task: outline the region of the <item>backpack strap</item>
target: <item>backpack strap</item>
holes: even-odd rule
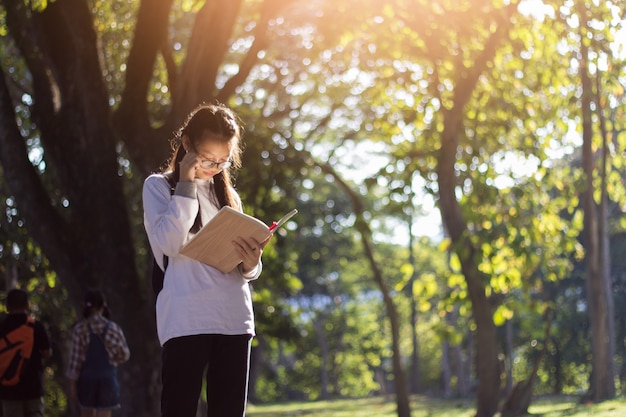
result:
[[[105,337],[110,325],[110,321],[108,319],[105,326],[105,327],[102,333],[98,333],[94,332],[89,322],[87,322],[87,326],[89,334],[98,336],[102,343],[106,346],[104,341]]]
[[[102,333],[101,334],[101,335],[103,339],[106,335],[108,330],[109,330],[110,324],[111,322],[107,320],[106,326],[105,327]]]
[[[152,288],[155,296],[158,296],[163,286],[164,275],[168,265],[169,258],[164,254],[163,255],[162,262],[163,268],[160,267],[155,257],[153,257],[151,278]],[[170,172],[162,174],[168,183],[170,190],[170,197],[174,194],[176,186],[176,182],[174,178],[173,173]]]
[[[27,315],[24,324],[20,325],[20,327],[24,325],[25,325],[29,327],[34,331],[34,322],[35,322],[33,317]],[[11,341],[8,338],[8,334],[11,332],[5,332],[1,337],[5,342],[6,345],[10,345]]]
[[[169,172],[164,174],[164,176],[168,183],[170,187],[170,196],[174,195],[176,187],[176,183],[172,172]],[[165,255],[163,255],[163,271],[165,272],[169,262],[169,258]]]
[[[174,176],[172,172],[166,172],[168,173],[164,173],[163,175],[167,181],[169,186],[170,186],[170,195],[173,195],[175,191],[176,185],[176,181],[174,180]]]

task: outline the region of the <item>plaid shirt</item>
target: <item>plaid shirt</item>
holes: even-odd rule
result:
[[[98,334],[102,334],[108,322],[109,327],[104,338],[104,342],[108,355],[109,362],[115,366],[127,361],[131,355],[123,332],[117,324],[108,320],[101,315],[95,315],[76,324],[74,328],[73,333],[69,364],[66,376],[72,380],[77,380],[79,376],[81,366],[85,359],[87,350],[89,343],[89,331],[87,325],[89,323],[93,332]]]

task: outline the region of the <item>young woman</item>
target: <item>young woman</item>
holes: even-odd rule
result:
[[[241,200],[232,185],[229,168],[240,168],[242,128],[235,113],[223,105],[203,104],[193,110],[172,141],[173,154],[163,172],[151,175],[145,181],[143,191],[144,223],[154,257],[165,272],[163,287],[157,298],[156,309],[158,337],[162,346],[162,384],[161,407],[163,417],[195,417],[203,379],[206,378],[206,390],[209,416],[232,417],[245,415],[249,369],[250,345],[255,330],[249,281],[259,278],[261,270],[261,253],[267,241],[259,242],[247,236],[237,236],[223,245],[232,245],[244,261],[231,272],[223,273],[213,267],[179,254],[181,247],[225,205],[241,210]]]
[[[70,399],[78,402],[81,409],[81,417],[111,417],[111,409],[120,408],[120,392],[117,374],[117,366],[129,359],[130,354],[125,337],[121,328],[115,323],[109,320],[109,313],[103,293],[94,289],[86,292],[84,299],[83,319],[74,326],[69,366],[66,374],[70,382]]]

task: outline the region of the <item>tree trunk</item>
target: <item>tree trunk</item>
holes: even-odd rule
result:
[[[402,362],[402,356],[400,350],[400,322],[395,305],[383,277],[382,272],[376,262],[371,241],[371,233],[365,221],[362,216],[363,212],[358,207],[355,211],[357,214],[357,229],[359,230],[366,255],[372,269],[374,280],[381,291],[389,319],[392,333],[392,357],[396,395],[396,401],[398,417],[411,417],[409,391],[405,371]]]
[[[380,289],[389,319],[392,335],[392,359],[397,410],[398,417],[411,417],[409,390],[405,371],[402,362],[402,358],[400,350],[400,322],[398,313],[380,267],[374,255],[374,248],[371,241],[372,233],[364,217],[365,210],[363,204],[358,195],[329,164],[316,163],[310,154],[306,154],[306,159],[318,166],[322,171],[331,176],[350,197],[355,215],[355,227],[359,233],[365,254],[371,268],[374,281]],[[296,151],[303,155],[305,151]]]
[[[497,412],[501,394],[501,369],[498,357],[498,344],[496,327],[492,319],[493,313],[480,279],[475,264],[466,266],[464,274],[468,283],[468,287],[473,310],[474,319],[476,323],[476,338],[475,342],[476,356],[476,375],[478,380],[476,417],[491,417]]]
[[[451,114],[445,126],[442,135],[442,144],[438,160],[439,204],[443,220],[452,242],[452,249],[457,255],[461,263],[461,267],[467,286],[469,297],[472,305],[473,317],[476,324],[476,374],[478,381],[477,404],[476,417],[492,417],[497,411],[501,392],[500,371],[496,327],[493,321],[491,304],[487,298],[482,274],[476,263],[480,254],[469,237],[469,231],[456,196],[456,181],[455,168],[458,137],[460,133],[461,121],[460,114]]]
[[[254,403],[258,401],[259,399],[256,394],[256,385],[260,375],[263,362],[263,358],[267,348],[267,341],[263,335],[258,334],[255,336],[256,344],[252,349],[251,354],[249,382],[248,397],[250,402]]]
[[[601,99],[602,89],[599,79],[596,84],[596,112],[598,115],[599,124],[602,141],[600,171],[600,180],[601,192],[599,208],[599,233],[601,272],[603,280],[602,284],[603,290],[603,296],[606,306],[606,327],[608,332],[607,349],[607,365],[608,370],[607,375],[611,382],[606,393],[607,399],[615,397],[615,388],[614,379],[616,372],[614,359],[616,350],[616,338],[615,311],[612,286],[610,237],[610,233],[608,221],[609,215],[609,201],[607,181],[607,173],[609,161],[609,144],[610,140],[602,105],[603,100]]]
[[[451,348],[450,343],[447,339],[442,342],[441,367],[442,390],[444,398],[452,398],[452,390],[451,386],[452,374],[450,359],[450,352]]]
[[[469,330],[467,332],[467,347],[465,353],[461,345],[456,345],[454,352],[459,364],[457,372],[457,378],[459,382],[458,387],[458,395],[464,398],[469,397],[471,393],[472,379],[473,374],[472,371],[472,359],[474,356],[474,333]]]
[[[456,370],[457,382],[457,392],[458,396],[465,398],[469,397],[471,392],[471,378],[472,374],[471,370],[472,360],[467,358],[472,358],[473,346],[472,335],[471,332],[468,336],[470,343],[468,343],[468,352],[464,354],[462,346],[458,345],[454,346],[453,351],[454,357],[457,364]]]
[[[312,321],[317,334],[321,352],[320,379],[321,388],[320,399],[326,399],[330,398],[329,389],[329,370],[331,365],[329,362],[330,353],[327,339],[324,330],[323,321],[318,316]]]
[[[412,230],[413,216],[410,214],[408,223],[409,239],[409,264],[414,268],[407,286],[407,295],[410,301],[410,315],[411,337],[411,344],[412,348],[411,357],[411,365],[409,379],[410,392],[416,395],[419,391],[419,350],[417,330],[418,317],[417,304],[414,288],[417,275],[414,250],[414,238]],[[413,202],[413,192],[409,192],[409,201]]]
[[[513,324],[511,320],[507,320],[504,327],[505,333],[505,349],[504,362],[506,378],[504,393],[506,396],[510,393],[513,387],[513,377],[514,351],[514,333]]]
[[[582,161],[586,182],[586,186],[582,196],[582,202],[584,210],[584,229],[586,256],[585,255],[587,277],[586,282],[588,306],[588,313],[590,318],[592,346],[592,368],[589,393],[589,398],[594,401],[601,401],[615,397],[614,367],[613,362],[614,346],[614,329],[609,326],[613,323],[612,295],[610,284],[610,279],[607,275],[606,259],[608,248],[606,241],[606,228],[602,221],[604,214],[600,214],[594,198],[594,178],[596,159],[593,147],[592,109],[591,107],[593,94],[591,82],[588,72],[588,49],[583,41],[581,45],[580,73],[582,90],[581,104],[583,133]],[[603,205],[599,210],[607,210]]]
[[[544,339],[543,346],[540,352],[535,356],[530,374],[526,379],[516,384],[510,392],[501,409],[501,415],[505,417],[526,416],[532,400],[533,390],[539,368],[546,355],[550,336],[552,321],[552,314],[551,310],[545,310],[544,319],[546,325],[544,333]]]
[[[470,393],[470,384],[469,377],[471,374],[471,362],[466,360],[466,356],[471,356],[471,347],[473,344],[471,340],[471,333],[468,331],[467,338],[470,349],[468,354],[464,354],[463,348],[461,344],[456,344],[452,347],[448,341],[443,342],[442,363],[442,372],[444,397],[452,397],[455,395],[462,397],[468,397]],[[452,311],[446,314],[446,325],[455,326],[458,315],[458,307],[454,307]],[[456,385],[453,390],[451,384],[452,374],[456,375]]]
[[[158,345],[155,335],[152,302],[145,277],[140,277],[136,266],[133,237],[121,178],[118,173],[115,133],[110,128],[108,98],[103,83],[97,54],[96,39],[89,10],[83,1],[60,0],[50,4],[42,13],[26,10],[23,2],[6,2],[7,22],[18,46],[30,68],[35,96],[32,117],[45,150],[46,171],[41,175],[30,163],[25,141],[16,125],[17,120],[4,74],[0,74],[0,143],[5,179],[31,234],[48,258],[60,281],[70,294],[69,302],[81,312],[83,294],[89,287],[100,287],[106,295],[113,319],[120,324],[126,335],[131,352],[131,360],[120,367],[120,380],[122,387],[123,416],[153,416],[158,410]],[[55,181],[55,190],[43,182],[43,178],[50,182]],[[58,25],[62,21],[71,21],[72,25]]]
[[[563,386],[564,374],[562,364],[562,355],[558,343],[554,343],[554,351],[552,354],[554,362],[555,371],[554,374],[554,380],[555,380],[553,389],[552,393],[555,395],[559,395],[563,393]]]
[[[439,206],[442,216],[443,224],[451,239],[451,250],[458,256],[466,283],[475,323],[476,375],[478,380],[476,417],[492,417],[497,411],[501,392],[500,369],[496,328],[492,317],[493,311],[486,292],[486,280],[478,266],[481,256],[480,250],[471,239],[471,234],[457,198],[457,177],[456,166],[459,139],[463,133],[464,110],[471,97],[479,78],[495,55],[498,45],[507,34],[512,25],[511,16],[517,12],[518,2],[510,2],[498,15],[498,20],[494,21],[495,29],[487,39],[481,52],[474,60],[470,67],[459,64],[458,77],[455,81],[454,97],[451,106],[442,109],[443,119],[439,153],[437,159],[437,179],[439,190]],[[434,83],[434,89],[438,88],[440,83]],[[434,91],[433,95],[438,96],[438,92]]]

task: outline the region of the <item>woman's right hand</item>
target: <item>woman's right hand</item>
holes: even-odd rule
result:
[[[180,162],[180,181],[190,182],[194,180],[196,176],[196,171],[199,165],[200,159],[197,153],[192,151],[188,151],[185,155]]]

